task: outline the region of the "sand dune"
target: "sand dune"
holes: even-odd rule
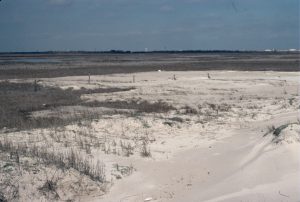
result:
[[[40,152],[44,150],[56,154],[76,150],[78,155],[88,160],[93,165],[100,161],[104,166],[105,180],[95,181],[97,175],[90,170],[83,172],[75,165],[65,170],[58,169],[61,173],[55,195],[46,195],[39,191],[35,195],[31,194],[39,190],[46,178],[46,173],[53,173],[58,167],[48,166],[42,162],[56,163],[52,161],[43,161],[34,168],[25,166],[27,161],[37,162],[32,154],[39,155],[38,159],[44,158],[38,153],[31,152],[29,156],[20,156],[19,167],[22,171],[21,182],[29,185],[19,192],[19,199],[23,201],[58,200],[121,202],[159,201],[194,202],[204,201],[208,202],[227,201],[300,201],[300,169],[299,80],[299,72],[247,72],[233,71],[185,72],[157,72],[136,73],[134,83],[132,74],[118,74],[102,76],[92,76],[89,83],[86,76],[47,78],[41,79],[41,85],[56,87],[63,89],[73,88],[81,92],[80,97],[82,101],[70,106],[56,106],[32,112],[30,118],[41,119],[47,117],[56,117],[66,124],[55,128],[31,129],[23,130],[3,129],[0,138],[2,142],[8,141],[15,145],[25,142],[28,148],[43,148]],[[9,152],[2,154],[2,168],[16,164],[14,162],[8,165]],[[1,172],[1,176],[15,179],[19,170],[13,169],[8,176]],[[112,90],[92,91],[99,88],[112,89]],[[21,80],[12,80],[12,82],[21,82]],[[209,72],[211,78],[206,77]]]

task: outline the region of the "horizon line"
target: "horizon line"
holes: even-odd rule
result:
[[[199,50],[195,49],[189,50],[188,49],[184,50],[154,50],[150,51],[148,50],[142,51],[122,50],[115,49],[111,49],[111,50],[100,51],[84,50],[64,50],[66,51],[60,50],[56,50],[36,51],[0,51],[0,54],[39,54],[46,53],[50,54],[61,53],[116,53],[114,54],[123,53],[123,54],[130,53],[200,53],[211,52],[209,53],[218,52],[300,52],[300,49],[287,49],[283,50],[277,49],[254,50],[239,50],[221,49],[203,50],[199,49]]]

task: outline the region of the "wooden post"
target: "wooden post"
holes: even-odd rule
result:
[[[34,92],[37,92],[38,90],[38,82],[42,81],[40,80],[35,79],[34,82]]]
[[[35,78],[34,83],[34,92],[37,92],[38,89],[37,84],[37,80]]]
[[[88,82],[90,85],[90,73],[88,76]]]

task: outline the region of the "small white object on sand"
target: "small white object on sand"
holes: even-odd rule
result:
[[[153,198],[151,197],[147,197],[149,198],[144,199],[144,202],[147,202],[153,200]]]

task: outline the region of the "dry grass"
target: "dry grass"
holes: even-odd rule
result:
[[[36,158],[42,163],[46,165],[53,165],[62,170],[72,168],[76,170],[80,173],[90,177],[93,181],[94,180],[101,182],[105,182],[105,165],[99,161],[95,164],[93,163],[92,159],[86,156],[83,156],[78,152],[72,149],[65,152],[57,152],[53,149],[52,151],[48,150],[43,147],[35,146],[37,145],[30,146],[26,144],[14,144],[13,142],[6,140],[2,141],[1,139],[0,144],[0,151],[5,152],[12,154],[20,155],[28,157]]]
[[[142,157],[151,157],[151,151],[147,141],[143,141],[145,142],[142,142],[142,145],[140,153]]]

